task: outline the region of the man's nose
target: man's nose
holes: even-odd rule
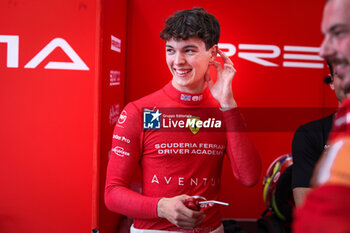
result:
[[[319,53],[321,57],[326,58],[326,59],[332,57],[334,54],[335,56],[336,51],[333,44],[331,40],[328,36],[325,36],[322,43],[320,47],[320,49]]]
[[[183,54],[180,52],[179,52],[175,54],[175,58],[174,63],[177,64],[181,64],[185,63],[185,59]]]

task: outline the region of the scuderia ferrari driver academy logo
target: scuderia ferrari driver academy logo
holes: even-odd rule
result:
[[[167,130],[165,129],[173,130],[180,129],[178,130],[185,129],[189,129],[193,134],[197,134],[201,128],[212,129],[220,129],[222,126],[222,121],[218,120],[213,117],[208,117],[203,120],[198,116],[194,116],[190,114],[177,113],[173,113],[174,109],[168,113],[168,111],[162,113],[159,109],[157,110],[144,109],[143,114],[143,129],[158,129]]]

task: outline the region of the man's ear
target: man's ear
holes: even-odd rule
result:
[[[210,55],[210,62],[212,62],[216,59],[218,52],[218,45],[214,45],[209,49]]]
[[[332,91],[333,90],[334,92],[334,86],[333,82],[329,84],[329,85]]]

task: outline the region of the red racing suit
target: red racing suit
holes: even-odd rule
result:
[[[192,126],[192,131],[184,125],[183,129],[176,130],[176,126],[182,125],[176,120],[177,112],[190,111],[194,110],[205,111],[209,114],[218,110],[220,106],[207,89],[201,94],[195,95],[181,92],[174,88],[170,82],[162,89],[127,105],[122,112],[115,127],[113,138],[111,155],[108,165],[105,192],[105,202],[107,207],[113,211],[134,218],[134,227],[138,229],[155,229],[160,230],[183,231],[165,219],[157,217],[157,202],[163,197],[172,197],[183,194],[202,196],[209,200],[218,200],[219,196],[221,171],[224,155],[227,154],[235,177],[244,185],[249,186],[255,185],[259,180],[261,169],[261,161],[256,149],[244,129],[244,123],[238,110],[234,109],[223,111],[218,111],[225,124],[225,130],[206,131],[204,127],[199,128],[198,133]],[[197,230],[201,232],[208,232],[220,226],[221,222],[219,207],[215,205],[205,211],[206,218]],[[159,121],[163,129],[144,129],[145,110],[159,111],[162,115],[158,118],[159,113],[150,120],[161,119],[165,122]],[[142,180],[142,195],[129,189],[130,182],[139,164],[141,168]],[[214,123],[218,123],[215,118],[215,122],[208,124],[213,127]],[[175,129],[164,129],[172,125]]]

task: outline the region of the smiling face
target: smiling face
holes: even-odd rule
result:
[[[349,98],[350,94],[350,12],[350,0],[330,0],[326,5],[324,11],[322,22],[322,31],[325,36],[322,44],[320,50],[320,55],[325,58],[329,60],[334,66],[337,72],[339,79],[339,87]]]
[[[172,83],[175,88],[183,92],[195,94],[202,93],[206,86],[205,75],[208,70],[209,65],[210,61],[214,61],[216,54],[216,45],[215,45],[207,51],[204,43],[201,39],[197,38],[190,38],[187,40],[175,40],[172,38],[166,42],[166,59],[169,69],[173,76]]]

